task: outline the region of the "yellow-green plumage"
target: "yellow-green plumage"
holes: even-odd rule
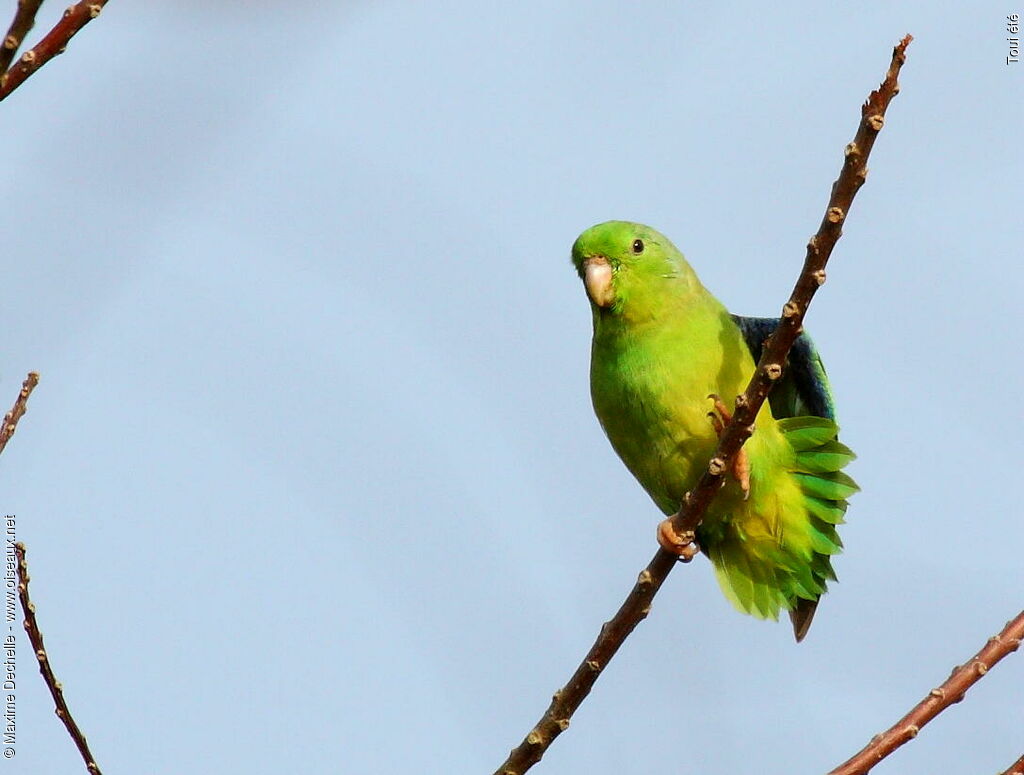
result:
[[[639,224],[615,221],[597,225],[582,234],[573,247],[573,261],[585,282],[592,303],[594,329],[591,370],[591,391],[595,411],[616,452],[666,516],[677,510],[685,493],[697,483],[718,443],[708,394],[718,394],[728,401],[743,392],[755,366],[751,348],[736,320],[701,284],[679,251],[662,234]],[[745,445],[750,463],[750,491],[746,500],[737,479],[730,477],[712,504],[698,533],[698,542],[713,564],[722,589],[738,609],[760,617],[776,619],[780,610],[791,611],[798,640],[804,635],[827,580],[835,578],[828,558],[842,547],[834,526],[842,522],[847,498],[858,488],[841,469],[855,456],[836,439],[838,429],[832,417],[795,416],[778,420],[767,402],[757,416],[754,434]],[[775,402],[777,414],[801,414],[804,408],[798,387]],[[816,353],[809,349],[828,410],[820,413],[830,415],[831,397]]]

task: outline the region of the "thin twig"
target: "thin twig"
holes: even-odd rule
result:
[[[4,416],[3,423],[0,427],[0,452],[2,452],[15,431],[18,422],[25,413],[29,396],[38,383],[39,375],[35,372],[29,372],[24,382],[17,398],[11,410]]]
[[[696,488],[689,494],[682,508],[673,518],[673,529],[692,540],[709,503],[724,482],[724,472],[730,470],[732,460],[753,432],[755,419],[774,382],[780,378],[791,346],[800,334],[807,307],[817,290],[826,281],[825,266],[838,239],[854,197],[867,178],[867,160],[876,138],[884,123],[884,116],[889,103],[899,90],[897,78],[905,59],[905,51],[913,37],[906,35],[894,49],[890,67],[880,87],[871,93],[862,107],[861,121],[853,141],[846,146],[844,164],[839,176],[833,185],[830,200],[816,234],[809,240],[803,268],[789,300],[783,307],[779,325],[764,345],[762,356],[746,391],[736,399],[736,412],[723,434],[718,448]]]
[[[25,52],[7,72],[0,76],[0,100],[4,99],[34,73],[51,59],[64,51],[71,38],[90,21],[98,16],[108,0],[83,0],[66,9],[60,21],[31,49]]]
[[[25,35],[31,30],[34,25],[36,15],[43,0],[19,0],[14,18],[0,48],[0,73],[6,72],[14,56],[24,40]]]
[[[884,732],[875,736],[859,753],[832,771],[827,775],[865,775],[880,761],[899,747],[915,737],[922,727],[951,705],[962,700],[967,690],[987,673],[990,668],[1019,647],[1024,636],[1024,610],[1018,616],[1009,622],[999,634],[989,639],[985,646],[967,662],[953,670],[949,678],[939,687],[931,690],[927,696],[894,725]],[[1024,763],[1024,758],[1017,763]]]
[[[1019,759],[1000,775],[1024,775],[1024,754]]]
[[[783,308],[781,323],[764,346],[762,356],[747,389],[736,401],[736,412],[722,434],[716,451],[696,488],[687,495],[680,510],[673,518],[673,526],[693,543],[694,533],[711,501],[724,482],[723,474],[752,431],[754,420],[772,385],[780,376],[790,348],[800,332],[805,312],[815,292],[825,281],[824,267],[839,236],[852,200],[866,178],[866,162],[876,136],[882,127],[886,109],[898,90],[897,79],[911,36],[906,35],[895,48],[889,70],[879,89],[872,92],[862,109],[862,118],[854,140],[846,148],[844,165],[833,187],[829,203],[817,234],[809,240],[804,266],[790,299]],[[590,691],[598,677],[629,634],[646,616],[654,596],[676,564],[676,556],[659,549],[614,617],[604,624],[596,641],[567,684],[555,694],[550,705],[540,720],[497,770],[494,775],[521,775],[538,762],[556,737],[569,726],[571,717]]]
[[[64,724],[82,756],[89,772],[95,775],[102,775],[88,746],[86,739],[71,714],[64,698],[62,685],[56,678],[49,661],[42,636],[37,623],[34,604],[30,600],[28,587],[30,578],[25,557],[26,551],[23,543],[19,542],[14,545],[17,559],[18,587],[19,597],[25,617],[24,626],[38,662],[40,671],[54,701],[57,715]]]

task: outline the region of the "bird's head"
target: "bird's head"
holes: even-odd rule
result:
[[[572,248],[572,259],[595,311],[637,317],[656,314],[667,302],[702,288],[694,272],[678,250],[664,235],[646,225],[622,221],[609,221],[591,227],[578,237]]]

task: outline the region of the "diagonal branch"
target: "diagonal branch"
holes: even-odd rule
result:
[[[34,73],[51,59],[64,51],[71,38],[90,21],[98,16],[108,0],[83,0],[66,9],[60,21],[31,49],[25,52],[7,72],[0,76],[0,102],[4,99]]]
[[[754,375],[745,392],[737,398],[735,414],[723,433],[719,446],[697,486],[688,496],[682,508],[672,519],[674,530],[693,542],[695,529],[699,526],[708,505],[724,481],[723,473],[729,470],[733,459],[753,431],[755,419],[774,382],[780,378],[790,349],[801,332],[806,309],[818,289],[826,281],[825,266],[838,239],[855,195],[867,178],[867,160],[876,138],[884,123],[884,115],[889,103],[899,90],[897,77],[905,58],[905,49],[913,38],[907,34],[894,49],[890,67],[881,86],[871,93],[862,107],[861,121],[853,141],[846,146],[843,168],[833,186],[829,204],[816,234],[809,240],[803,268],[789,300],[783,307],[779,325],[766,342]]]
[[[897,77],[905,58],[905,51],[912,38],[907,34],[895,48],[889,70],[879,89],[873,91],[862,108],[861,121],[853,141],[846,147],[843,168],[833,186],[829,203],[818,231],[809,241],[804,265],[791,297],[784,307],[779,326],[765,344],[761,358],[746,391],[736,399],[736,412],[721,436],[718,447],[698,485],[686,497],[680,511],[672,518],[673,526],[693,546],[695,532],[709,504],[724,482],[723,474],[752,431],[754,421],[771,387],[780,376],[789,351],[800,332],[806,310],[816,291],[825,281],[825,265],[838,238],[853,198],[866,179],[866,162],[876,137],[883,125],[885,111],[898,90]],[[541,719],[496,771],[494,775],[521,775],[540,760],[555,738],[568,727],[573,714],[589,693],[598,677],[630,633],[647,615],[653,598],[676,563],[676,556],[659,549],[614,617],[604,624],[596,641],[567,684],[556,693]]]
[[[1019,759],[1000,775],[1024,775],[1024,754]]]
[[[39,375],[35,372],[30,372],[27,376],[12,409],[3,417],[3,423],[0,427],[0,453],[4,450],[8,442],[15,432],[18,422],[25,413],[29,396],[38,383]]]
[[[25,36],[34,26],[35,17],[43,0],[19,0],[14,18],[0,48],[0,73],[6,72],[13,58],[23,41]]]
[[[985,646],[964,664],[954,669],[949,678],[939,687],[931,690],[927,696],[894,725],[884,732],[876,736],[856,755],[827,775],[865,775],[880,761],[901,746],[916,737],[921,728],[948,707],[962,700],[967,690],[1004,657],[1016,650],[1024,637],[1024,610],[1017,617],[1009,622],[999,634],[989,639]],[[1014,767],[1024,770],[1024,756],[1007,772],[1013,772]]]
[[[36,619],[34,605],[30,600],[28,587],[30,579],[25,556],[26,552],[24,544],[19,542],[14,545],[17,561],[18,587],[20,602],[25,615],[24,626],[38,662],[40,671],[54,701],[57,715],[64,724],[82,756],[89,772],[93,775],[102,775],[88,746],[86,739],[71,714],[64,698],[62,685],[57,679],[52,669]]]

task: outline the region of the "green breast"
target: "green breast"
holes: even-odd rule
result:
[[[693,487],[717,444],[717,437],[708,415],[712,405],[706,396],[717,392],[729,405],[743,389],[755,366],[737,328],[724,309],[713,300],[678,311],[670,321],[652,320],[641,325],[629,324],[612,315],[596,315],[591,366],[591,392],[595,411],[615,451],[665,514],[675,513],[685,492]]]

